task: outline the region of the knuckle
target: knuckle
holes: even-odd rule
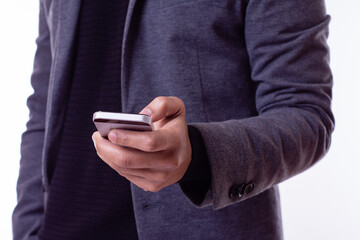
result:
[[[147,137],[145,140],[145,145],[147,150],[151,151],[156,150],[157,146],[157,142],[155,138],[153,137]]]
[[[162,103],[166,101],[166,97],[162,96],[159,96],[155,98],[155,101],[158,103]]]
[[[115,162],[117,167],[120,168],[131,168],[131,162],[129,158],[126,158],[119,154],[116,158],[116,161]]]
[[[126,145],[130,142],[130,139],[128,135],[126,134],[120,134],[122,135],[119,134],[120,143]]]
[[[168,100],[167,102],[166,97],[157,97],[156,100],[156,102],[160,109],[166,109],[168,105]]]

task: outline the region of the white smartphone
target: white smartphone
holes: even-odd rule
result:
[[[141,114],[130,114],[124,113],[106,112],[98,111],[93,114],[93,121],[101,136],[103,137],[107,137],[110,130],[113,129],[122,129],[140,131],[154,131],[154,127],[152,122],[151,117]]]

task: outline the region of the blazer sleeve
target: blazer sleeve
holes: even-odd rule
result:
[[[36,40],[37,48],[35,56],[33,72],[31,78],[31,84],[34,91],[27,101],[27,105],[29,109],[29,119],[26,126],[26,131],[22,134],[20,169],[17,185],[17,204],[14,210],[12,218],[13,228],[13,238],[22,240],[37,239],[37,233],[41,225],[44,211],[44,194],[42,182],[42,153],[44,140],[45,124],[45,115],[51,63],[50,36],[49,31],[44,13],[44,8],[43,3],[40,3],[39,28],[39,35]]]
[[[183,192],[193,203],[200,207],[212,205],[215,210],[247,199],[262,192],[287,179],[306,170],[324,156],[330,146],[330,137],[334,127],[334,119],[330,108],[332,95],[332,76],[329,66],[329,51],[327,43],[329,17],[326,13],[323,0],[307,0],[297,1],[275,0],[249,0],[246,10],[244,31],[251,69],[251,78],[256,88],[256,105],[259,115],[250,118],[220,122],[191,124],[198,129],[203,137],[211,169],[211,184],[207,191],[200,190],[205,186],[179,184]]]

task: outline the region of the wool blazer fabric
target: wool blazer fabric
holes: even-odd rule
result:
[[[324,0],[130,0],[124,31],[121,72],[121,105],[124,112],[137,113],[156,96],[177,96],[185,102],[187,122],[199,130],[203,138],[211,169],[211,186],[205,192],[201,182],[191,182],[172,185],[156,193],[146,192],[131,184],[135,216],[139,239],[283,239],[279,196],[277,184],[309,168],[324,156],[329,147],[334,124],[331,106],[332,75],[329,66],[329,50],[327,44],[329,17],[326,13]],[[27,128],[22,137],[20,171],[17,188],[18,202],[13,215],[13,227],[14,239],[36,239],[43,217],[60,140],[73,72],[74,42],[81,0],[40,0],[40,20],[33,74],[31,80],[34,91],[27,101],[30,112]]]

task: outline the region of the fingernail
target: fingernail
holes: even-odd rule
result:
[[[142,113],[147,115],[150,116],[152,115],[152,113],[151,109],[147,108],[145,108],[142,112]]]
[[[116,133],[114,131],[110,131],[108,135],[109,140],[113,142],[115,142],[117,137]]]

